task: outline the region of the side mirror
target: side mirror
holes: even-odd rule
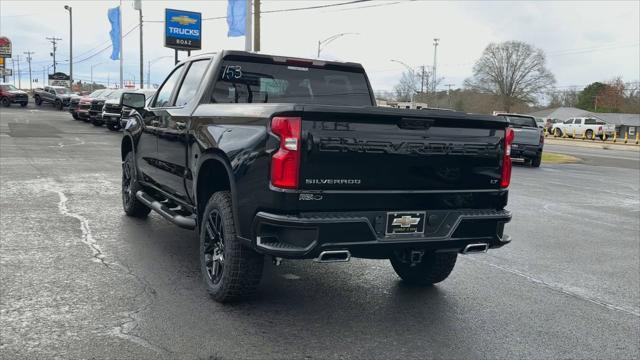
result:
[[[145,106],[146,99],[145,94],[141,93],[126,92],[121,95],[120,102],[123,107],[128,107],[134,109],[138,111],[142,110]]]

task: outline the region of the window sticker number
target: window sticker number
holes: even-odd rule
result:
[[[227,80],[240,79],[242,76],[242,69],[240,65],[225,65],[223,69],[222,75],[222,79]]]

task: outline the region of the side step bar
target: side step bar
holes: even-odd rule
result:
[[[173,211],[160,202],[154,199],[150,196],[141,190],[136,193],[136,198],[151,209],[153,210],[169,221],[180,227],[187,229],[195,229],[196,225],[195,219],[190,217],[186,217],[178,214]]]

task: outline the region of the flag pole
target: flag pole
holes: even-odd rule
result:
[[[123,44],[122,39],[123,41],[122,28],[122,0],[120,0],[118,14],[119,12],[119,23],[120,43],[120,47],[119,51],[120,51],[119,57],[120,61],[119,68],[120,72],[119,77],[120,85],[120,89],[124,88],[123,87]]]
[[[252,0],[246,0],[246,5],[245,28],[245,51],[252,51],[252,15],[253,17],[252,10]]]

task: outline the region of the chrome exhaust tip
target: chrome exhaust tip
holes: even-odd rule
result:
[[[478,243],[474,244],[469,244],[460,252],[463,254],[485,253],[488,251],[489,245],[486,243]]]
[[[321,252],[319,256],[313,261],[321,263],[342,262],[348,262],[352,256],[348,250],[329,250]]]

